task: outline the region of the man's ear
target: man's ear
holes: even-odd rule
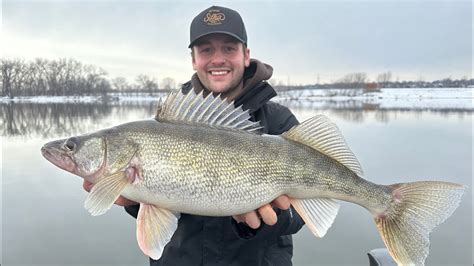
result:
[[[248,67],[250,64],[250,50],[249,48],[245,48],[244,55],[244,61],[245,67]]]
[[[195,56],[194,52],[193,48],[194,50],[194,47],[191,47],[191,52],[192,64],[193,70],[196,70]]]

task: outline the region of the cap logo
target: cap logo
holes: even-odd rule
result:
[[[219,10],[215,9],[210,9],[212,10],[209,10],[205,17],[203,21],[209,25],[218,25],[222,23],[225,19],[225,15]]]

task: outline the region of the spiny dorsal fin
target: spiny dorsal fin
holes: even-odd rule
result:
[[[154,119],[157,120],[158,120],[160,114],[162,109],[163,103],[163,102],[160,96],[158,103],[157,110],[156,110]]]
[[[282,134],[283,137],[301,143],[319,151],[336,160],[350,169],[358,175],[363,177],[363,172],[359,162],[347,145],[342,135],[336,125],[329,120],[325,115],[317,115],[292,128],[288,131]]]
[[[258,133],[262,127],[259,122],[253,122],[249,120],[250,116],[248,110],[244,111],[241,106],[235,107],[233,102],[228,102],[219,95],[215,96],[211,93],[205,98],[202,91],[198,94],[192,89],[186,95],[179,91],[171,92],[163,104],[159,106],[156,114],[155,119],[161,121],[165,121],[208,125],[214,127],[241,130]]]

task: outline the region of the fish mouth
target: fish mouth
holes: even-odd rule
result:
[[[43,156],[43,157],[56,166],[62,169],[72,173],[75,173],[76,165],[69,155],[65,154],[64,151],[58,149],[47,144],[41,148],[41,152]]]

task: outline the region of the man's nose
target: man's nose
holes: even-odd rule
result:
[[[214,53],[212,57],[211,62],[212,64],[219,65],[224,64],[226,59],[224,53],[218,49],[214,52]]]

